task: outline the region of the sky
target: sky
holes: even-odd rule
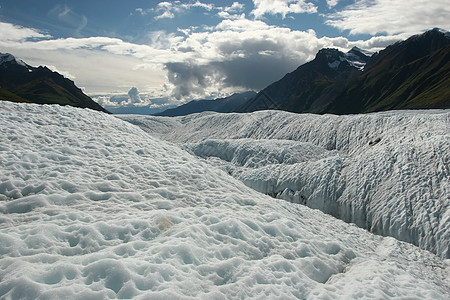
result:
[[[45,65],[71,79],[91,97],[105,107],[126,110],[145,108],[147,112],[155,112],[196,99],[211,99],[249,90],[259,91],[313,58],[320,48],[336,48],[346,51],[355,46],[372,51],[378,51],[397,41],[436,27],[450,30],[450,7],[447,0],[424,1],[420,0],[242,0],[235,1],[217,0],[164,1],[142,0],[130,1],[108,0],[91,1],[31,0],[0,0],[0,52],[12,54],[33,66]]]

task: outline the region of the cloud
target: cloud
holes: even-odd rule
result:
[[[175,17],[175,16],[174,12],[178,12],[182,10],[177,6],[170,2],[160,2],[157,6],[155,10],[158,14],[159,12],[161,14],[157,16],[156,15],[155,20],[161,19],[168,18],[170,19]]]
[[[300,31],[269,25],[263,21],[240,18],[235,20],[227,18],[212,28],[200,28],[180,29],[178,33],[168,33],[164,31],[150,32],[150,45],[141,45],[125,42],[116,38],[99,37],[83,38],[49,39],[37,41],[16,41],[15,49],[35,49],[34,52],[43,54],[45,64],[56,66],[60,69],[69,70],[77,78],[81,79],[77,82],[92,92],[92,87],[95,82],[105,92],[112,89],[123,89],[128,86],[143,86],[146,93],[151,93],[156,97],[163,98],[169,96],[182,100],[206,97],[211,94],[224,94],[247,90],[258,90],[279,79],[285,74],[292,71],[302,64],[312,59],[319,49],[326,47],[336,47],[347,49],[354,45],[361,47],[360,43],[350,43],[345,37],[333,38],[318,38],[313,30]],[[70,50],[73,60],[56,63],[55,58],[61,57]],[[130,96],[131,103],[139,101]]]
[[[185,49],[190,48],[189,59],[166,63],[165,68],[168,73],[168,79],[172,86],[172,95],[178,99],[202,97],[214,91],[224,92],[228,90],[258,90],[279,79],[288,72],[295,70],[298,66],[312,59],[319,49],[326,47],[335,47],[346,48],[351,46],[346,38],[317,38],[314,31],[298,31],[269,25],[259,20],[238,19],[240,20],[224,20],[208,32],[201,32],[193,33],[177,44],[177,47]]]
[[[51,36],[43,33],[36,29],[19,26],[8,23],[0,22],[0,33],[1,39],[4,43],[11,42],[19,42],[30,41],[34,40],[39,39],[51,38]]]
[[[336,6],[338,4],[339,0],[327,0],[327,4],[328,8],[332,8]]]
[[[226,7],[222,7],[216,8],[220,11],[216,14],[221,18],[226,19],[241,19],[245,18],[245,14],[241,13],[244,11],[244,4],[237,2],[232,2],[234,3],[230,6]]]
[[[209,4],[203,3],[197,0],[195,3],[191,4],[185,4],[185,7],[189,8],[194,7],[199,7],[204,9],[208,11],[210,11],[215,8],[215,5],[210,3]]]
[[[66,78],[73,80],[77,79],[76,78],[76,76],[72,75],[70,72],[66,71],[62,71],[58,69],[55,66],[51,65],[47,65],[45,66],[51,70],[51,71],[56,72],[62,75]]]
[[[237,2],[233,2],[233,4],[232,5],[228,7],[224,7],[223,10],[229,13],[239,13],[243,11],[245,6],[244,5],[244,4]]]
[[[108,110],[113,113],[120,114],[126,114],[130,113],[137,114],[151,114],[160,112],[166,110],[166,109],[175,107],[179,105],[179,101],[174,101],[167,98],[155,98],[148,94],[143,94],[139,93],[139,97],[141,98],[141,103],[134,103],[130,101],[130,97],[128,94],[120,93],[116,93],[114,94],[91,95],[92,99],[100,105]]]
[[[386,33],[390,35],[401,33],[414,34],[418,32],[436,27],[440,27],[448,30],[450,27],[450,6],[447,0],[436,0],[432,1],[414,0],[398,0],[394,1],[388,0],[357,0],[355,3],[346,7],[341,11],[328,15],[326,24],[330,25],[342,30],[349,30],[351,34],[369,34]]]
[[[148,106],[152,104],[149,98],[150,95],[145,95],[141,96],[140,92],[136,87],[132,87],[127,94],[121,93],[110,94],[98,95],[92,95],[93,99],[102,106],[111,108],[123,106],[130,107],[135,107]]]
[[[107,109],[110,108],[116,108],[121,106],[121,102],[124,100],[118,101],[113,101],[115,100],[111,97],[113,96],[105,95],[96,95],[91,98],[101,106]]]
[[[88,20],[85,15],[81,15],[74,11],[66,5],[61,5],[57,4],[53,9],[49,11],[48,15],[50,16],[57,17],[57,19],[70,27],[75,29],[75,34],[79,36],[82,30],[87,26]]]
[[[157,4],[156,8],[147,10],[143,10],[141,7],[135,10],[144,16],[150,12],[156,13],[155,20],[164,19],[166,18],[171,19],[176,17],[176,15],[183,14],[194,8],[199,8],[203,9],[208,12],[215,11],[220,18],[229,19],[237,19],[241,17],[244,9],[244,4],[238,2],[234,2],[229,6],[217,6],[212,3],[205,3],[198,1],[183,2],[179,1],[165,2],[161,2]]]
[[[142,15],[146,15],[148,14],[148,10],[144,10],[143,8],[137,8],[134,10],[138,13]]]
[[[205,89],[213,84],[214,80],[214,73],[217,72],[207,65],[200,65],[188,62],[183,63],[177,62],[179,63],[169,63],[165,64],[165,67],[168,72],[168,79],[173,85],[172,96],[179,100],[180,100],[186,97],[194,96],[203,96],[205,93]]]
[[[153,31],[148,33],[148,44],[138,44],[127,42],[117,38],[102,37],[76,38],[53,38],[33,29],[20,27],[5,23],[0,23],[0,47],[24,59],[28,63],[34,65],[40,64],[52,66],[60,70],[67,70],[77,80],[76,84],[85,87],[89,94],[106,94],[114,91],[126,97],[119,102],[113,100],[116,98],[107,98],[112,103],[119,103],[123,105],[138,105],[152,98],[188,100],[208,97],[212,94],[222,96],[238,91],[259,90],[306,62],[313,59],[318,50],[325,47],[331,47],[347,50],[354,46],[369,50],[375,51],[404,37],[400,35],[376,37],[363,41],[350,41],[345,37],[317,37],[313,30],[303,31],[270,25],[260,19],[249,19],[244,16],[242,3],[234,2],[228,6],[218,7],[198,1],[192,2],[173,1],[160,3],[159,7],[175,13],[196,7],[216,13],[227,13],[229,17],[221,20],[216,26],[180,28],[175,32]],[[284,3],[288,10],[300,1],[274,1],[278,3]]]
[[[254,6],[254,10],[250,13],[258,19],[267,14],[275,15],[280,14],[283,19],[287,17],[285,15],[294,13],[298,14],[303,13],[317,13],[317,6],[310,2],[306,2],[305,0],[253,0]]]
[[[176,17],[174,15],[184,13],[193,8],[201,8],[205,10],[210,11],[215,8],[214,4],[203,3],[197,0],[196,2],[192,2],[185,3],[180,1],[166,2],[161,2],[157,4],[156,8],[151,10],[158,14],[154,19],[157,20],[167,18],[171,19]],[[139,11],[142,15],[146,12],[141,9]]]
[[[137,88],[136,87],[132,87],[128,92],[129,100],[130,98],[131,103],[135,104],[138,103],[142,103],[142,100],[139,94],[139,92]]]
[[[411,35],[407,34],[397,34],[399,35],[387,36],[377,36],[373,37],[368,40],[362,40],[348,43],[351,47],[356,46],[362,49],[366,49],[375,52],[379,51],[394,43],[405,39],[409,37]]]
[[[229,12],[223,11],[221,11],[217,14],[219,18],[226,19],[232,19],[236,20],[237,19],[241,19],[245,18],[245,14],[230,14]]]

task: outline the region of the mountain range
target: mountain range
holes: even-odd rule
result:
[[[275,109],[296,112],[313,112],[318,113],[324,111],[329,103],[330,99],[336,98],[344,89],[347,82],[361,74],[364,66],[371,57],[356,47],[345,53],[335,49],[323,49],[318,52],[315,59],[299,67],[294,71],[286,75],[280,80],[270,85],[261,91],[252,99],[243,105],[235,109],[239,112],[248,112],[269,109]]]
[[[194,101],[179,107],[157,114],[163,116],[175,116],[210,110],[221,112],[249,112],[272,109],[301,113],[326,113],[341,114],[364,113],[389,110],[412,109],[450,108],[450,33],[439,29],[433,29],[422,34],[413,36],[404,41],[398,42],[377,53],[373,54],[356,47],[345,53],[336,49],[321,49],[313,60],[300,66],[294,71],[268,86],[246,101],[226,111],[220,105],[225,99],[213,101]],[[217,105],[222,110],[214,110]]]
[[[211,100],[194,100],[182,105],[175,108],[165,110],[165,111],[155,114],[159,116],[180,116],[206,111],[222,112],[224,113],[229,112],[237,107],[242,105],[246,103],[256,95],[256,93],[251,91],[241,93],[236,93],[228,97]]]
[[[299,113],[325,113],[342,114],[365,113],[380,111],[406,109],[438,109],[450,108],[450,33],[439,29],[433,29],[422,34],[413,36],[404,41],[398,42],[377,53],[373,54],[356,47],[345,53],[336,49],[321,49],[313,60],[302,65],[292,72],[258,92],[247,92],[213,100],[195,100],[180,106],[157,114],[161,116],[180,116],[204,111],[227,112],[251,112],[261,110],[273,109]],[[9,54],[0,54],[0,99],[16,102],[29,102],[43,104],[59,104],[92,109],[107,112],[106,110],[75,86],[74,82],[44,66],[33,67]]]
[[[23,102],[43,104],[54,104],[67,105],[107,112],[106,110],[79,89],[72,80],[66,78],[60,74],[52,71],[45,66],[33,67],[7,53],[0,53],[0,99],[16,102]]]
[[[422,34],[413,36],[404,41],[398,42],[371,56],[366,52],[357,48],[352,48],[349,52],[344,53],[336,49],[323,49],[318,52],[314,60],[303,65],[261,91],[252,99],[234,110],[238,112],[249,112],[258,110],[275,109],[301,113],[332,113],[337,114],[364,113],[389,110],[410,109],[450,108],[450,37],[448,33],[438,29],[433,29]]]
[[[341,114],[406,109],[450,108],[450,33],[435,29],[420,35],[413,36],[406,40],[389,46],[372,57],[368,62],[362,74],[347,84],[344,92],[334,99],[323,112],[328,112]]]

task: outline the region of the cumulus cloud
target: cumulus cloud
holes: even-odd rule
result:
[[[219,18],[226,19],[241,19],[245,18],[245,14],[230,14],[229,12],[223,11],[221,11],[217,14]]]
[[[141,103],[142,101],[141,97],[140,97],[138,89],[136,87],[132,87],[128,92],[128,97],[129,95],[130,102],[135,104],[137,103]]]
[[[232,5],[228,7],[224,7],[223,10],[229,13],[237,13],[242,12],[244,8],[244,4],[237,2],[233,2],[233,4]]]
[[[91,95],[92,99],[97,102],[97,103],[111,112],[117,114],[151,114],[160,112],[166,110],[166,109],[175,107],[179,105],[179,101],[175,101],[167,98],[167,97],[160,98],[156,98],[149,94],[143,94],[139,93],[139,97],[142,99],[141,103],[132,103],[128,94],[120,93],[113,94]]]
[[[401,33],[413,34],[428,29],[439,27],[449,30],[450,26],[450,6],[447,0],[436,0],[432,1],[414,0],[398,0],[394,1],[388,0],[358,0],[353,4],[348,6],[341,11],[329,15],[326,24],[330,25],[342,30],[349,30],[351,34],[369,34],[386,33],[391,35]]]
[[[271,14],[273,15],[280,14],[284,20],[287,14],[296,13],[296,14],[303,13],[317,13],[317,7],[314,3],[303,0],[253,0],[254,5],[254,9],[251,13],[256,18],[260,18],[266,14]]]
[[[96,96],[92,96],[92,99],[98,103],[101,106],[107,109],[109,108],[113,108],[120,107],[123,100],[121,101],[114,101],[114,100],[111,96],[105,95],[94,95]]]
[[[151,95],[146,94],[142,96],[139,91],[136,87],[132,87],[127,94],[119,93],[114,94],[96,95],[92,95],[93,99],[102,106],[106,108],[127,107],[137,107],[148,106],[152,104],[150,99]]]
[[[104,73],[104,84],[111,85],[116,82],[118,86],[134,86],[138,83],[143,86],[152,86],[160,90],[152,92],[159,97],[170,96],[182,100],[205,97],[213,93],[231,93],[235,91],[258,90],[279,79],[285,74],[292,71],[300,65],[312,59],[319,49],[326,47],[335,47],[347,49],[360,44],[350,43],[345,37],[333,38],[318,38],[313,30],[301,31],[269,25],[261,20],[239,19],[225,19],[212,28],[192,28],[178,31],[181,35],[159,31],[150,33],[150,45],[141,45],[125,42],[116,38],[99,37],[83,38],[51,39],[36,41],[17,41],[16,48],[31,49],[38,51],[64,52],[70,49],[73,54],[80,53],[80,58],[75,63],[87,66],[74,75],[78,78],[84,78],[79,83],[89,89],[92,84],[88,79],[98,83],[99,74]],[[138,96],[134,94],[129,103],[139,103]],[[56,62],[50,59],[49,64],[60,68]],[[97,66],[94,71],[88,66],[93,64]],[[152,70],[153,78],[149,77],[148,70]],[[62,69],[71,69],[66,65]],[[376,47],[374,39],[371,43]]]
[[[370,52],[375,52],[379,51],[396,42],[407,39],[407,38],[411,35],[402,33],[402,34],[395,35],[389,36],[377,36],[373,37],[368,40],[361,40],[353,42],[349,42],[348,44],[352,46],[356,46],[362,49],[366,49],[372,51]]]
[[[224,95],[237,91],[258,90],[279,79],[285,74],[294,70],[300,65],[312,59],[319,49],[326,47],[336,47],[347,50],[353,46],[376,48],[399,38],[379,37],[367,41],[351,42],[345,37],[330,38],[326,37],[318,38],[313,30],[301,31],[269,25],[261,20],[251,20],[244,18],[223,20],[212,28],[198,28],[180,29],[178,33],[169,33],[162,31],[156,31],[149,34],[150,44],[140,45],[126,42],[120,39],[103,37],[51,39],[36,31],[11,25],[2,27],[12,30],[8,36],[17,36],[15,41],[0,40],[0,47],[11,49],[12,53],[29,53],[31,48],[38,64],[50,65],[63,70],[70,70],[71,77],[76,77],[78,85],[85,86],[88,92],[104,92],[121,89],[127,98],[118,102],[111,98],[107,101],[124,105],[140,105],[149,99],[143,98],[137,89],[129,89],[130,86],[143,86],[146,94],[158,98],[172,97],[183,101],[206,97],[211,94]],[[239,12],[240,5],[231,5],[228,10]],[[29,39],[34,37],[46,38],[41,40]],[[71,59],[67,60],[67,52],[70,51]]]
[[[214,84],[214,74],[216,71],[212,69],[207,65],[199,65],[194,63],[188,62],[181,63],[180,61],[175,63],[168,63],[164,66],[168,72],[168,79],[173,85],[172,96],[179,100],[188,97],[203,96],[207,88]]]
[[[242,13],[244,9],[244,4],[237,2],[232,2],[234,3],[230,6],[226,7],[219,7],[218,9],[219,11],[217,15],[221,18],[226,19],[241,19],[245,18],[245,14]]]
[[[55,39],[34,29],[20,27],[5,23],[0,23],[0,47],[18,55],[26,53],[27,63],[46,64],[62,70],[70,70],[70,74],[77,79],[77,85],[85,86],[88,92],[95,93],[116,91],[122,95],[120,101],[113,97],[101,100],[110,105],[138,105],[149,102],[149,98],[189,100],[206,97],[212,94],[223,95],[238,91],[259,90],[312,59],[320,48],[329,47],[347,50],[354,46],[369,50],[376,51],[406,36],[400,34],[376,37],[363,41],[350,41],[345,37],[317,37],[313,30],[303,31],[270,25],[258,18],[250,19],[245,17],[243,5],[238,2],[228,2],[229,6],[220,7],[198,1],[183,2],[179,1],[160,2],[158,6],[161,10],[157,15],[161,16],[165,11],[176,14],[195,7],[218,14],[222,13],[224,19],[214,26],[179,28],[177,32],[155,31],[148,33],[149,42],[145,44],[130,43],[117,38],[101,37]],[[268,13],[285,15],[299,10],[304,4],[314,10],[309,2],[276,0],[270,1],[255,0],[254,17]],[[338,1],[329,0],[327,5],[336,5]],[[270,3],[278,5],[271,8]],[[143,9],[136,12],[146,13]]]
[[[297,31],[269,25],[259,20],[238,19],[240,20],[224,20],[220,23],[210,32],[193,33],[177,45],[184,48],[190,47],[190,59],[165,64],[169,82],[173,85],[172,95],[180,100],[186,97],[199,97],[207,95],[211,90],[221,91],[233,88],[244,90],[258,90],[279,79],[285,74],[294,70],[300,65],[313,58],[319,49],[326,47],[340,47],[345,48],[350,46],[348,40],[344,38],[317,38],[314,31]]]

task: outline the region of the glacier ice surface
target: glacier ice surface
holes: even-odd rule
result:
[[[296,114],[279,111],[262,111],[249,114],[227,114],[205,113],[175,118],[144,116],[123,116],[122,118],[140,126],[152,135],[181,145],[192,153],[223,169],[257,191],[279,198],[307,205],[381,235],[394,237],[400,240],[412,243],[446,258],[450,258],[450,212],[449,207],[450,179],[450,112],[446,110],[425,111],[398,111],[346,116],[302,114]]]
[[[107,299],[111,298],[168,299],[302,298],[307,299],[389,298],[400,297],[412,299],[449,299],[449,262],[412,245],[391,238],[374,235],[362,229],[307,207],[271,198],[248,187],[225,172],[175,145],[153,137],[136,126],[110,115],[85,109],[0,102],[0,280],[0,299]],[[245,159],[235,163],[237,167],[259,168],[270,164],[298,164],[306,161],[270,149],[270,142],[263,141],[256,146],[263,159],[268,148],[274,155],[261,162]],[[317,145],[305,143],[298,145],[286,140],[282,145],[294,153],[304,153],[313,161],[333,158],[333,150],[317,149]]]

